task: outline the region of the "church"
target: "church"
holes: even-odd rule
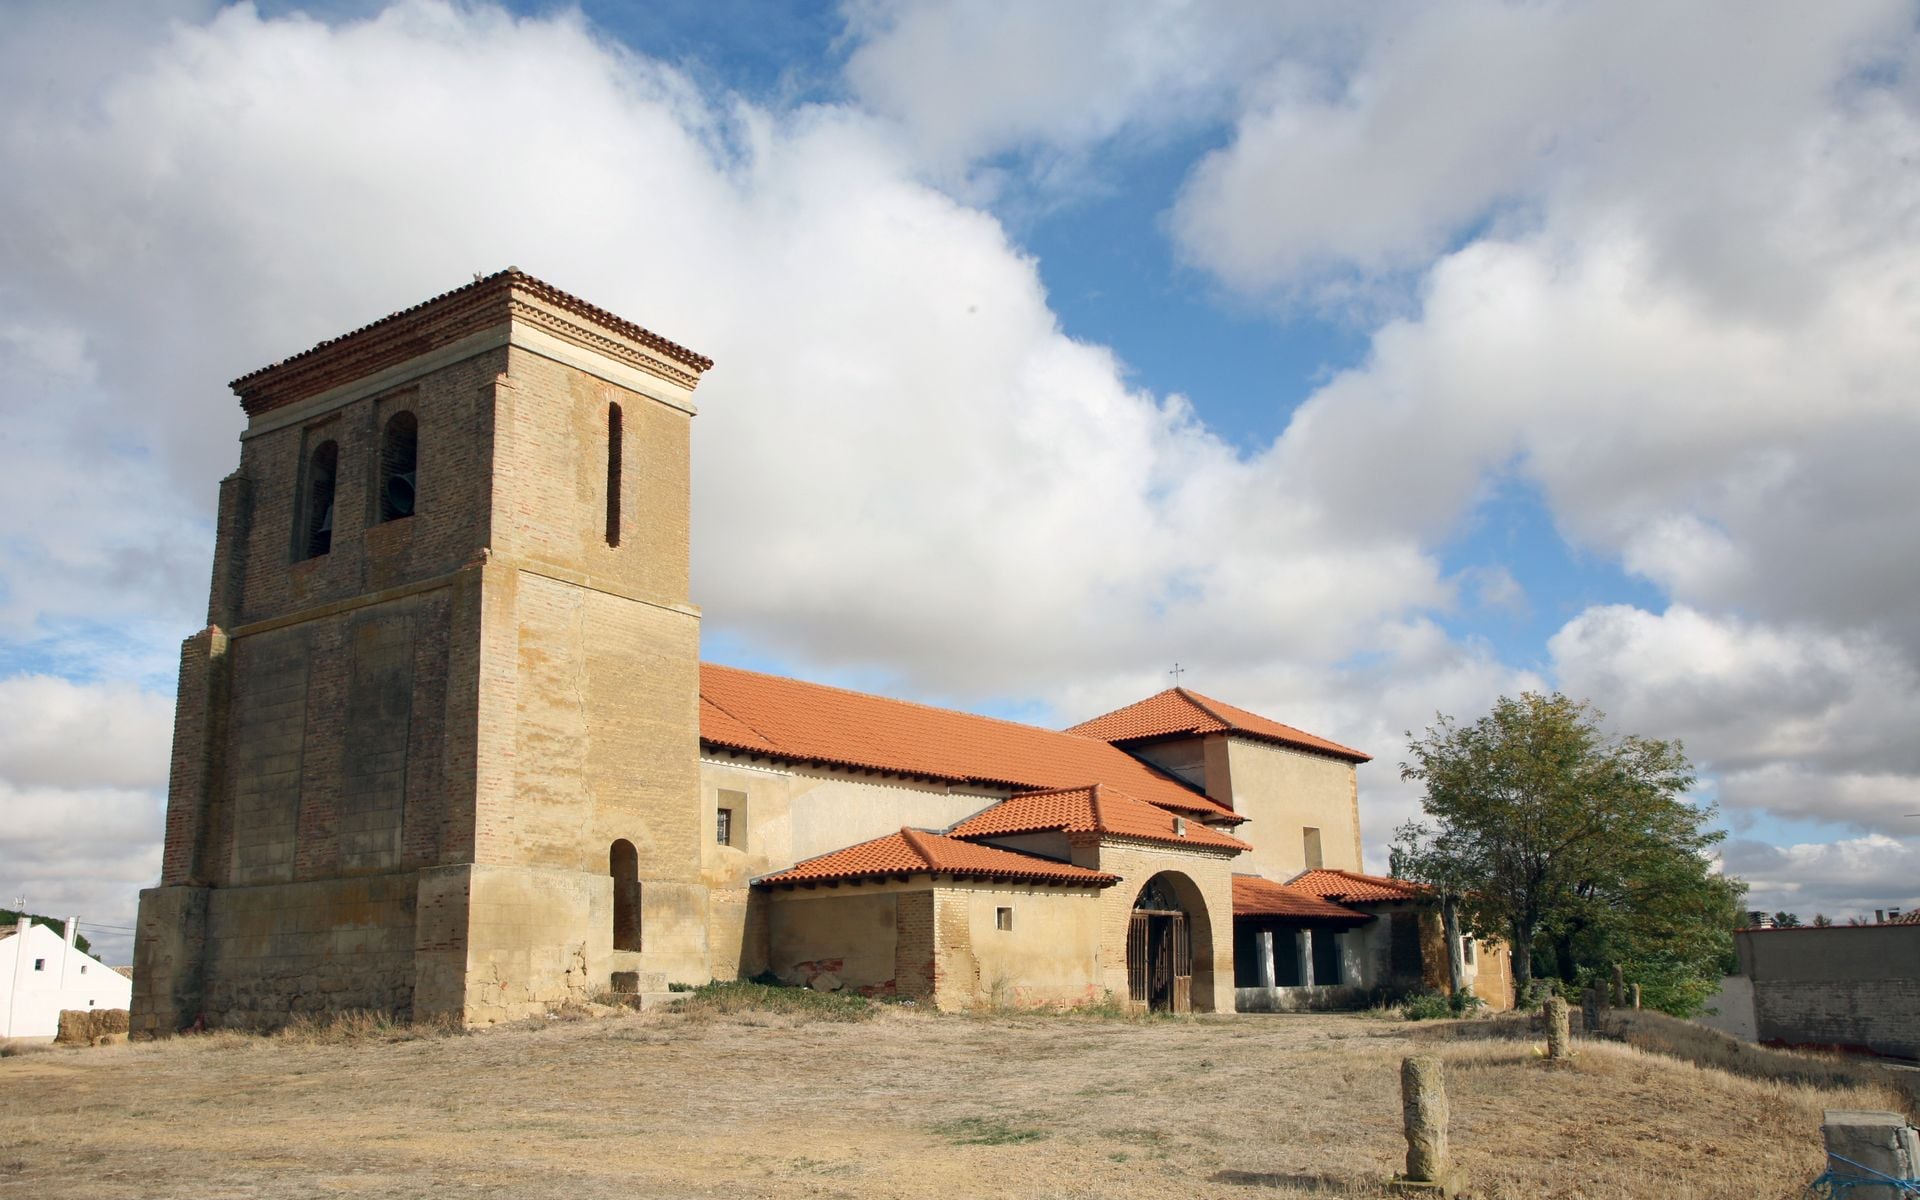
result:
[[[1445,986],[1453,975],[1504,1007],[1505,953],[1443,936],[1432,897],[1418,885],[1363,874],[1356,770],[1367,754],[1179,686],[1057,731],[700,662],[699,611],[689,596],[689,453],[695,391],[710,359],[512,268],[468,284],[240,378],[232,385],[246,415],[238,469],[221,482],[207,626],[183,644],[160,881],[141,894],[131,1021],[136,1036],[213,1026],[272,1027],[294,1015],[368,1009],[471,1026],[521,1018],[602,995],[756,975],[955,1009],[1108,1003],[1175,1011],[1230,1012],[1352,1006],[1386,990]]]

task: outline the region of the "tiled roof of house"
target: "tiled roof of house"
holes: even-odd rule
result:
[[[1110,785],[1155,805],[1225,823],[1242,822],[1230,809],[1107,742],[1088,737],[708,663],[701,664],[701,741],[716,746],[795,760],[1022,790],[1080,787],[1094,781]]]
[[[1372,919],[1369,915],[1356,912],[1292,887],[1256,876],[1236,874],[1232,877],[1234,916],[1273,916],[1308,921],[1357,925]]]
[[[1333,756],[1358,763],[1372,760],[1367,754],[1183,688],[1176,687],[1072,727],[1071,732],[1116,743],[1172,736],[1211,733],[1234,733]]]
[[[345,333],[320,342],[307,349],[234,380],[230,386],[238,392],[259,376],[312,356],[338,344],[401,321],[450,300],[505,285],[518,286],[567,311],[613,329],[673,359],[701,371],[712,368],[712,360],[511,266],[437,295]]]
[[[1347,903],[1422,899],[1430,895],[1430,889],[1418,883],[1339,869],[1320,869],[1305,872],[1286,882],[1288,887],[1325,899]]]
[[[1181,845],[1239,851],[1251,849],[1245,842],[1195,821],[1181,821],[1174,814],[1107,785],[1096,785],[1022,793],[956,825],[950,832],[953,837],[968,838],[1050,831],[1088,833]]]
[[[1066,886],[1105,887],[1119,881],[1118,876],[1016,852],[904,827],[900,831],[804,861],[791,868],[759,879],[757,883],[770,886],[849,881],[930,874]]]

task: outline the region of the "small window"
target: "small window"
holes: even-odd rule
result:
[[[609,403],[607,420],[606,513],[605,541],[609,547],[618,547],[620,539],[621,494],[623,459],[623,418],[619,403]]]
[[[45,958],[35,958],[34,963],[33,970],[37,972],[45,969]]]
[[[1013,924],[1013,911],[1011,907],[997,907],[996,912],[996,928],[1001,931],[1011,931]]]
[[[1321,832],[1318,828],[1308,827],[1303,830],[1303,846],[1305,867],[1309,870],[1318,870],[1324,866],[1322,849]]]
[[[317,447],[309,460],[306,503],[302,515],[302,558],[322,557],[330,552],[333,533],[338,452],[337,444],[330,440]]]
[[[716,844],[745,849],[746,834],[747,794],[742,791],[721,789],[718,793],[718,810],[716,818]]]
[[[87,964],[82,964],[79,968],[79,973],[83,975],[87,973]]]
[[[1476,941],[1470,934],[1462,938],[1463,961],[1468,965],[1474,965],[1476,961]]]
[[[380,521],[385,522],[409,516],[415,511],[418,451],[417,419],[410,410],[396,413],[387,423],[381,450]]]

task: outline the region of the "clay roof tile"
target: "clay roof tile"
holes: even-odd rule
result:
[[[951,781],[1018,791],[1109,784],[1160,808],[1235,824],[1243,820],[1222,804],[1108,742],[1059,731],[712,664],[701,664],[701,741],[712,746],[808,762]]]
[[[1235,852],[1251,849],[1245,842],[1198,821],[1186,820],[1106,784],[1020,793],[956,825],[950,832],[954,837],[971,839],[1034,832],[1094,833],[1109,836]]]
[[[1303,872],[1287,882],[1288,887],[1325,899],[1349,903],[1416,900],[1429,897],[1433,892],[1424,884],[1387,877],[1374,876],[1341,869],[1318,869]]]
[[[1298,888],[1250,875],[1235,874],[1232,878],[1234,916],[1271,916],[1303,921],[1357,925],[1372,919],[1370,915],[1344,908]]]
[[[1355,762],[1372,761],[1368,754],[1177,686],[1070,728],[1070,732],[1118,743],[1182,735],[1232,733],[1304,749]]]
[[[757,885],[775,886],[847,882],[931,874],[1066,886],[1105,887],[1118,882],[1118,876],[1019,852],[967,842],[934,833],[903,827],[900,831],[815,857],[755,881]]]

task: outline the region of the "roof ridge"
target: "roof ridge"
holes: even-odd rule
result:
[[[903,841],[922,861],[929,870],[935,869],[933,848],[923,840],[924,836],[920,832],[904,825],[900,831]]]
[[[1179,693],[1181,697],[1230,730],[1239,729],[1239,723],[1228,719],[1215,710],[1211,705],[1219,702],[1211,700],[1182,686],[1176,686],[1173,690]]]
[[[711,705],[757,735],[771,747],[779,749],[781,744],[766,732],[750,721],[740,716],[726,706],[702,693],[697,694],[701,702]]]
[[[1104,834],[1109,830],[1105,818],[1101,790],[1102,785],[1096,783],[1090,788],[1089,806],[1095,832]]]

